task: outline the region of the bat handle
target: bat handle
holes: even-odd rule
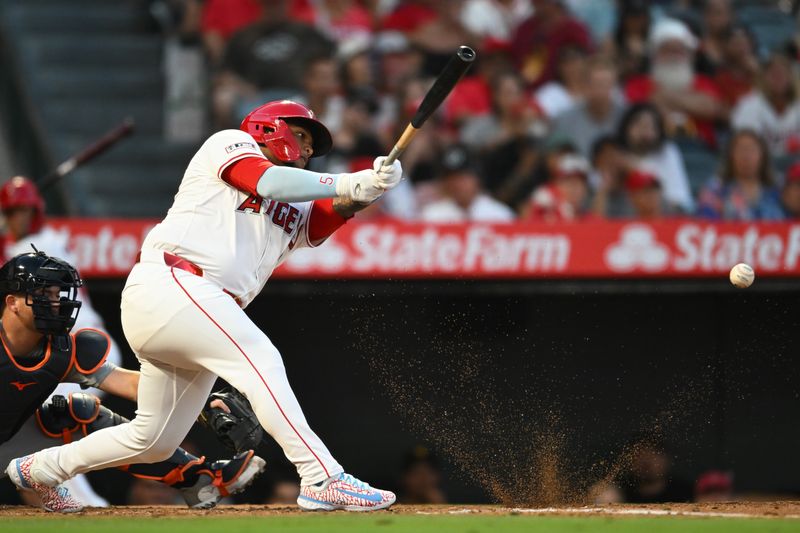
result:
[[[416,134],[419,128],[417,128],[410,124],[409,124],[383,163],[382,169],[388,169],[403,152]]]
[[[383,163],[382,168],[387,169],[391,167],[396,159],[402,154],[403,150],[399,146],[395,145],[386,158]]]

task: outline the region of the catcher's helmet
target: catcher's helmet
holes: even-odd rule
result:
[[[251,135],[258,144],[268,147],[279,160],[286,162],[292,162],[298,160],[301,155],[299,146],[287,123],[299,125],[308,129],[313,138],[313,157],[321,156],[327,153],[332,148],[332,137],[327,128],[317,120],[313,112],[302,104],[289,100],[282,100],[267,103],[251,111],[242,121],[240,129]]]
[[[4,264],[0,270],[0,295],[21,293],[26,295],[26,303],[32,307],[35,327],[39,332],[48,335],[66,335],[74,325],[82,303],[77,298],[77,292],[83,283],[76,269],[65,261],[48,255],[40,251],[17,255]],[[45,289],[55,286],[59,288],[60,296],[58,302],[53,301]]]
[[[37,187],[32,181],[25,177],[21,176],[16,176],[7,181],[0,189],[0,208],[4,212],[17,208],[34,208],[34,214],[30,229],[30,233],[38,233],[44,225],[44,219],[45,203]]]

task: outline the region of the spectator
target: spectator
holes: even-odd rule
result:
[[[588,27],[591,33],[592,41],[599,43],[603,42],[612,32],[617,20],[616,0],[564,0],[566,4],[575,17]]]
[[[621,80],[627,80],[637,75],[645,74],[647,69],[647,41],[650,30],[651,23],[649,7],[647,0],[618,0],[617,4],[619,12],[617,26],[611,39],[607,39],[602,46],[606,54],[613,58],[619,70]]]
[[[549,171],[550,175],[548,182],[540,186],[534,191],[529,204],[525,209],[522,217],[531,220],[549,222],[559,222],[580,220],[587,214],[587,203],[589,192],[588,184],[589,166],[585,159],[576,154],[562,154],[552,159],[552,167]]]
[[[333,134],[334,141],[332,149],[326,157],[326,167],[330,173],[352,172],[356,170],[371,167],[374,158],[380,155],[385,151],[383,146],[378,140],[373,125],[375,115],[378,111],[378,102],[375,94],[368,89],[352,89],[346,96],[346,102],[341,119],[341,125]]]
[[[335,44],[309,25],[291,20],[289,16],[289,0],[262,0],[262,17],[260,21],[241,30],[232,37],[225,52],[222,69],[215,82],[214,96],[215,116],[219,127],[227,127],[238,122],[240,113],[237,109],[251,109],[257,103],[292,95],[301,89],[306,64],[310,59],[333,53]]]
[[[491,113],[492,109],[492,84],[497,77],[513,69],[508,52],[508,45],[491,39],[485,41],[480,48],[480,55],[475,64],[470,70],[468,75],[459,82],[454,88],[443,104],[443,112],[448,123],[454,127],[459,128],[465,124],[469,119]]]
[[[651,221],[659,219],[664,217],[667,211],[667,207],[664,201],[663,197],[661,184],[657,176],[648,172],[634,169],[627,174],[625,181],[625,185],[629,202],[632,207],[634,218]]]
[[[714,80],[720,91],[722,99],[726,106],[733,108],[742,98],[750,93],[755,86],[759,71],[759,65],[756,55],[754,37],[745,25],[733,25],[725,34],[723,44],[723,61],[717,66],[714,76]]]
[[[369,37],[372,33],[372,16],[368,10],[355,0],[319,0],[300,2],[295,0],[293,14],[295,19],[312,25],[329,38],[338,43],[343,43],[351,39]]]
[[[243,28],[258,21],[262,13],[262,0],[207,0],[203,5],[201,21],[201,27],[204,44],[212,66],[218,66],[223,58],[227,41],[237,32]]]
[[[522,79],[514,71],[506,71],[496,77],[491,85],[492,113],[467,120],[460,132],[461,140],[472,149],[487,152],[520,137],[534,138],[542,135],[545,130],[542,120],[541,110],[526,96]]]
[[[595,193],[592,199],[592,212],[597,216],[603,218],[609,217],[613,218],[630,217],[633,211],[625,189],[624,178],[627,171],[624,154],[615,137],[609,135],[599,138],[593,145],[591,151],[591,169],[589,177],[590,186],[594,188]]]
[[[619,487],[613,483],[606,480],[602,480],[590,485],[588,492],[588,502],[590,505],[603,506],[616,503],[622,503],[624,496]]]
[[[725,502],[733,500],[733,478],[732,473],[713,470],[702,473],[698,478],[695,484],[695,496],[694,501],[699,503],[708,502]]]
[[[425,127],[418,130],[414,140],[407,148],[403,154],[403,166],[404,174],[409,177],[416,187],[423,181],[430,181],[435,175],[446,140],[440,133],[440,121],[438,115],[433,115],[427,121]],[[416,112],[430,85],[429,80],[419,77],[413,77],[404,81],[403,85],[396,98],[396,104],[398,108],[396,118],[393,122],[394,129],[386,140],[386,145],[390,145],[398,139]]]
[[[591,47],[590,35],[586,27],[570,15],[561,0],[532,0],[535,10],[533,15],[522,23],[515,32],[511,43],[512,55],[526,83],[534,90],[556,77],[556,63],[562,49],[570,45],[589,51]]]
[[[552,138],[566,138],[573,142],[583,156],[588,157],[595,140],[602,136],[616,131],[619,120],[624,110],[623,105],[616,100],[617,90],[617,71],[613,63],[607,59],[596,57],[591,60],[588,65],[587,76],[588,81],[585,93],[585,101],[571,109],[558,115],[553,125]]]
[[[406,35],[415,31],[422,25],[436,18],[437,14],[435,7],[436,0],[403,0],[383,19],[381,26],[383,31],[394,32],[399,32]]]
[[[586,52],[576,47],[568,46],[561,49],[559,53],[555,79],[546,83],[536,90],[534,98],[537,104],[548,119],[553,119],[558,115],[571,109],[583,101],[584,94],[587,88],[586,63]]]
[[[462,0],[440,0],[433,3],[437,16],[424,22],[413,31],[407,34],[409,41],[423,53],[424,57],[422,68],[423,74],[433,77],[437,76],[459,46],[464,45],[475,45],[478,41],[477,37],[464,26],[461,18]]]
[[[652,104],[642,103],[630,107],[621,119],[618,136],[620,145],[625,152],[629,167],[648,171],[659,177],[665,199],[670,205],[688,213],[692,212],[694,204],[682,156],[675,144],[667,140],[663,121],[659,112]]]
[[[509,222],[515,218],[512,210],[507,206],[485,194],[481,189],[480,179],[470,159],[470,155],[466,146],[460,145],[454,145],[447,149],[442,156],[441,169],[441,186],[443,199],[425,206],[421,212],[421,219],[428,222],[447,223],[453,223],[473,221],[478,222]]]
[[[674,19],[662,19],[652,30],[649,41],[650,65],[649,74],[635,77],[628,81],[624,90],[628,100],[634,103],[651,102],[660,108],[671,134],[680,133],[689,137],[698,137],[711,147],[716,145],[714,126],[715,121],[725,119],[726,113],[719,92],[712,80],[702,75],[696,74],[694,68],[694,52],[697,47],[697,41],[684,23]]]
[[[466,0],[462,8],[461,17],[462,23],[467,30],[480,38],[489,38],[509,43],[519,23],[532,15],[533,11],[529,0]]]
[[[380,67],[380,77],[378,89],[385,94],[392,94],[400,91],[406,81],[419,75],[422,66],[423,56],[421,52],[412,46],[404,34],[397,32],[384,32],[377,37],[376,48],[381,60]]]
[[[326,55],[309,59],[303,77],[303,94],[295,95],[290,99],[304,103],[309,109],[313,109],[319,120],[323,121],[334,136],[342,124],[342,115],[345,104],[344,98],[341,96],[338,73],[338,65],[335,59]]]
[[[757,220],[780,220],[784,218],[778,191],[773,185],[772,169],[769,151],[765,141],[757,132],[750,130],[738,130],[730,140],[720,176],[713,178],[700,193],[698,214],[703,217],[715,219],[748,221]]]
[[[536,139],[543,135],[545,128],[541,112],[525,95],[523,80],[514,71],[508,71],[495,78],[492,84],[492,113],[467,120],[461,130],[460,136],[462,141],[482,158],[484,183],[490,192],[510,206],[527,198],[530,191],[529,187],[538,159],[535,144]]]
[[[300,485],[296,480],[288,479],[280,479],[275,481],[271,493],[264,503],[268,505],[295,505],[300,492]]]
[[[798,81],[793,73],[792,59],[783,53],[776,53],[769,58],[763,67],[761,81],[759,90],[742,99],[732,113],[732,126],[737,129],[747,128],[756,131],[766,139],[772,154],[777,157],[800,153],[800,98],[798,94]]]
[[[781,199],[786,217],[790,219],[800,219],[800,161],[790,167],[787,173],[782,191]]]
[[[426,447],[418,446],[404,458],[400,482],[400,489],[397,500],[405,504],[442,504],[447,502],[445,494],[441,486],[442,474],[438,461]]]
[[[340,65],[340,75],[343,92],[347,92],[351,90],[368,90],[375,89],[377,84],[370,55],[371,48],[374,44],[371,37],[358,37],[345,41],[339,45],[337,51],[337,59]]]
[[[661,445],[647,443],[641,443],[633,447],[627,471],[623,472],[619,483],[624,495],[624,503],[647,503],[688,502],[692,500],[693,494],[692,484],[678,478],[672,473],[672,460]]]
[[[705,5],[703,11],[703,34],[700,46],[702,55],[712,69],[726,64],[726,42],[734,21],[732,8],[729,0],[705,0]]]

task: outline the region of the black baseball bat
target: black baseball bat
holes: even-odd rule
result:
[[[110,148],[123,138],[129,135],[133,132],[135,124],[134,120],[130,116],[117,126],[89,145],[60,164],[52,171],[37,181],[37,185],[42,192],[46,190],[65,176]]]
[[[395,159],[404,151],[418,131],[426,121],[441,104],[472,64],[476,56],[475,51],[467,46],[461,46],[449,61],[439,75],[419,106],[413,118],[400,137],[384,162],[384,167],[391,166]]]

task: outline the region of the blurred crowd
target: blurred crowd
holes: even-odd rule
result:
[[[313,169],[334,172],[364,168],[393,145],[435,77],[459,45],[467,44],[479,52],[476,64],[402,156],[406,180],[365,216],[448,222],[528,220],[546,221],[691,216],[717,220],[776,220],[800,218],[800,74],[796,12],[779,10],[776,2],[745,2],[745,9],[732,0],[160,0],[171,10],[171,33],[187,46],[202,47],[207,67],[201,83],[208,83],[210,130],[235,127],[247,111],[268,99],[291,98],[308,104],[331,130],[336,143],[332,154],[315,160]]]

